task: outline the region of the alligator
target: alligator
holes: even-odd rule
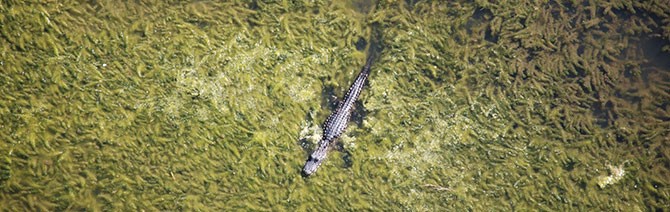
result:
[[[381,52],[380,47],[377,43],[380,39],[374,36],[370,36],[376,40],[371,40],[368,50],[367,61],[346,94],[341,102],[340,101],[337,107],[327,119],[323,126],[323,138],[319,141],[318,146],[309,156],[303,168],[302,173],[303,176],[309,176],[314,173],[322,163],[326,157],[331,143],[335,141],[346,129],[354,107],[354,104],[364,87],[366,81],[370,73],[370,69],[377,53]],[[373,27],[373,35],[376,32],[375,27]]]

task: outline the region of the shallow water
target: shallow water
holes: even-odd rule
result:
[[[500,4],[463,2],[421,1],[282,2],[274,3],[250,2],[218,3],[201,1],[176,3],[107,1],[43,3],[24,1],[6,1],[0,4],[0,189],[0,206],[7,210],[132,210],[410,210],[414,211],[457,210],[653,210],[670,208],[669,178],[670,80],[668,27],[670,7],[656,2],[638,3],[598,2],[575,5],[565,2]],[[354,121],[316,174],[306,179],[300,175],[302,165],[320,137],[320,126],[332,110],[333,96],[341,98],[363,64],[366,56],[356,45],[369,36],[371,22],[382,26],[384,51],[372,69],[368,87],[362,93]]]

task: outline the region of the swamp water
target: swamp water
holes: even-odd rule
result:
[[[0,208],[12,211],[110,210],[115,211],[158,210],[162,211],[279,210],[409,210],[413,211],[474,210],[613,210],[634,211],[670,208],[670,55],[670,6],[662,1],[634,2],[622,1],[521,1],[514,3],[419,1],[333,1],[238,1],[226,3],[203,1],[166,3],[157,1],[9,1],[0,2]],[[384,51],[373,67],[369,83],[361,95],[358,113],[340,142],[341,151],[332,150],[325,164],[310,178],[300,177],[302,165],[320,137],[320,125],[331,111],[331,96],[342,96],[366,59],[356,44],[369,36],[371,22],[382,25]]]

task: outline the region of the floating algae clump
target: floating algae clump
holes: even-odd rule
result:
[[[610,165],[606,166],[609,168],[610,175],[606,176],[601,176],[597,178],[597,184],[601,187],[599,188],[604,188],[609,185],[613,184],[621,180],[624,176],[626,172],[623,168],[623,164],[619,166],[614,166]]]
[[[215,211],[226,210],[437,210],[614,210],[627,211],[664,209],[670,206],[669,158],[670,145],[670,65],[667,61],[670,38],[670,6],[663,1],[520,1],[499,3],[491,1],[381,1],[246,1],[224,2],[196,1],[163,2],[157,1],[62,1],[58,2],[4,1],[0,4],[0,157],[0,205],[9,210]],[[300,138],[318,138],[318,127],[330,112],[330,96],[342,96],[364,62],[366,54],[356,47],[370,35],[370,24],[378,24],[383,32],[384,51],[372,69],[368,86],[361,96],[359,121],[345,132],[345,153],[333,151],[314,178],[300,178],[300,171],[310,147],[301,146]],[[603,164],[626,164],[625,172],[619,167],[604,175]]]

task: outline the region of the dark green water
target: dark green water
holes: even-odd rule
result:
[[[563,1],[510,3],[421,1],[355,1],[339,3],[315,1],[185,2],[135,1],[126,4],[115,1],[4,1],[0,5],[0,208],[10,211],[53,211],[74,210],[111,211],[332,210],[438,211],[451,210],[473,210],[626,211],[667,210],[670,206],[670,66],[667,61],[670,44],[670,7],[662,1],[636,2],[586,2],[578,5]],[[341,97],[363,64],[366,53],[355,48],[361,38],[369,38],[372,23],[381,25],[384,50],[372,69],[369,85],[361,96],[359,112],[340,142],[341,151],[333,150],[320,170],[310,178],[300,177],[301,166],[320,137],[320,126],[331,111],[331,95]]]

